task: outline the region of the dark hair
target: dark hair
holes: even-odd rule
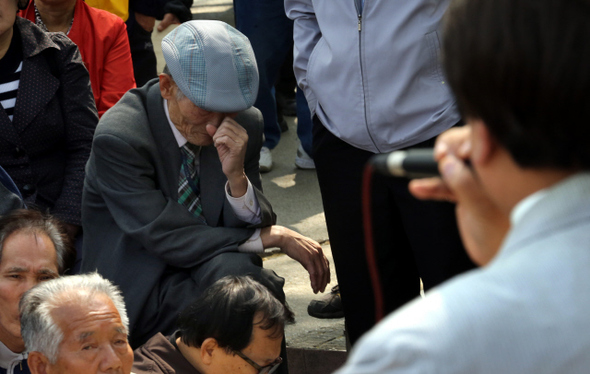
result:
[[[590,104],[590,44],[587,39],[590,34],[590,0],[454,0],[447,11],[444,30],[443,57],[448,80],[457,98],[460,109],[466,117],[481,119],[495,138],[512,156],[521,167],[569,169],[590,169]]]
[[[206,338],[214,338],[220,347],[225,348],[228,353],[242,350],[250,344],[254,324],[258,325],[262,329],[270,331],[272,337],[280,337],[283,333],[285,323],[292,323],[294,319],[292,311],[271,294],[268,289],[248,276],[226,276],[216,282],[210,287],[191,305],[181,312],[178,322],[181,340],[186,345],[194,347],[200,347]],[[261,317],[259,321],[253,321],[257,314]]]
[[[35,234],[44,234],[51,240],[56,250],[59,274],[63,274],[68,268],[72,259],[72,254],[68,244],[68,241],[61,227],[61,224],[54,218],[39,211],[33,210],[18,209],[10,212],[0,218],[0,263],[2,260],[2,252],[4,245],[6,239],[13,234],[20,232]]]

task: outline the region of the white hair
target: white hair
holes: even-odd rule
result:
[[[53,365],[57,362],[58,350],[64,336],[62,331],[53,319],[52,312],[59,307],[73,301],[78,304],[87,303],[94,299],[97,295],[102,294],[106,296],[112,301],[118,312],[127,333],[129,323],[123,298],[119,289],[108,280],[107,280],[95,272],[82,275],[67,276],[40,283],[35,287],[25,293],[20,302],[21,334],[28,352],[37,351],[45,355]]]

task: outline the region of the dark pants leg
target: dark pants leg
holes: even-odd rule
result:
[[[432,287],[457,274],[473,267],[462,247],[456,226],[453,205],[445,203],[419,201],[411,196],[407,190],[407,181],[375,176],[373,180],[372,199],[372,208],[375,248],[386,313],[393,311],[419,294],[419,278],[421,277],[426,288]],[[334,136],[314,117],[313,140],[314,158],[323,201],[327,224],[346,320],[346,327],[352,344],[375,324],[374,297],[366,260],[363,227],[361,194],[363,169],[372,153],[353,147]]]
[[[157,77],[157,60],[155,54],[151,37],[152,32],[144,30],[135,20],[132,12],[130,12],[130,16],[126,23],[129,40],[135,79],[137,87],[141,87],[150,80]]]
[[[265,131],[265,146],[272,150],[280,141],[281,131],[277,119],[276,101],[274,94],[274,86],[280,69],[289,51],[293,45],[293,22],[286,17],[283,1],[271,0],[234,0],[234,8],[236,24],[236,28],[246,35],[250,40],[255,54],[259,72],[259,89],[257,99],[254,106],[260,110],[264,119]]]

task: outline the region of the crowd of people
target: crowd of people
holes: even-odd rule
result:
[[[278,14],[277,24],[293,26],[294,69],[309,124],[313,123],[313,147],[307,141],[299,147],[317,170],[339,285],[326,297],[309,305],[310,314],[328,318],[344,315],[351,354],[339,373],[584,373],[590,364],[587,309],[590,296],[585,290],[590,260],[590,129],[588,125],[590,92],[589,0],[417,0],[413,2],[284,0],[284,13],[235,0],[238,20],[246,35],[221,20],[187,21],[187,1],[173,0],[142,11],[143,4],[129,3],[131,20],[146,29],[157,16],[166,24],[184,21],[163,39],[164,72],[137,79],[136,58],[123,19],[78,0],[0,0],[0,374],[103,373],[288,373],[284,326],[295,321],[283,291],[284,278],[262,266],[260,252],[276,247],[307,270],[313,292],[324,292],[330,281],[330,265],[318,242],[280,225],[261,184],[261,155],[273,140],[264,134],[279,132],[273,90],[285,53],[263,62],[266,21]],[[402,149],[433,147],[441,176],[413,181],[375,176],[371,192],[373,232],[364,233],[360,185],[364,166],[373,155]],[[375,244],[376,273],[369,273],[364,235],[371,235]],[[382,299],[387,318],[377,322],[374,299]],[[420,299],[420,280],[426,292]]]

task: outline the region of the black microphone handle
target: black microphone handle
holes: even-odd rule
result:
[[[419,178],[436,176],[440,175],[437,163],[434,158],[433,148],[416,148],[402,151],[396,151],[386,154],[380,154],[372,157],[370,161],[374,166],[375,170],[385,175],[409,178]]]

